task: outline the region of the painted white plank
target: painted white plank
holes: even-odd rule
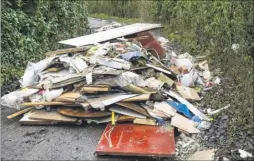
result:
[[[58,42],[58,43],[63,44],[79,47],[80,46],[90,45],[92,44],[101,42],[129,35],[137,33],[154,29],[158,28],[162,28],[161,24],[151,24],[141,23],[137,23],[135,24],[129,25],[113,29],[92,34],[74,38]]]

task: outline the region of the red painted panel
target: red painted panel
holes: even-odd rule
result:
[[[108,124],[102,135],[98,145],[96,149],[97,154],[102,155],[112,155],[135,156],[150,156],[167,157],[171,156],[175,154],[175,150],[174,131],[172,130],[162,131],[159,126],[144,125],[132,124],[116,124],[112,132],[111,133],[111,137],[112,147],[109,147],[109,143],[104,134],[113,126],[110,124]]]
[[[149,38],[138,40],[142,45],[144,48],[148,49],[152,49],[156,51],[157,52],[160,58],[166,57],[165,56],[165,51],[157,40],[150,31],[145,31],[147,32],[143,32],[137,33],[138,38],[139,37],[146,36]],[[157,55],[153,55],[157,58],[158,57]]]

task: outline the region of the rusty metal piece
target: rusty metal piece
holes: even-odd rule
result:
[[[147,37],[146,39],[142,39],[138,40],[142,45],[144,48],[148,49],[152,49],[157,52],[155,53],[151,53],[157,58],[162,58],[166,56],[165,51],[162,47],[158,41],[153,35],[150,31],[145,31],[147,32],[143,32],[137,33],[138,38],[139,37],[143,37],[145,36]]]

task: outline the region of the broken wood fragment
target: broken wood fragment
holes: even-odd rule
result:
[[[73,103],[65,102],[24,102],[26,103],[22,103],[20,106],[24,107],[31,106],[37,106],[42,105],[46,106],[61,105],[69,105]]]
[[[85,85],[81,88],[80,92],[83,93],[91,93],[102,92],[106,92],[111,90],[111,87],[107,85]]]
[[[29,108],[24,109],[14,113],[6,117],[9,119],[11,119],[15,117],[23,114],[33,109],[33,107],[29,107]]]

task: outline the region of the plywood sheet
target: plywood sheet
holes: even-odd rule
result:
[[[30,112],[26,114],[20,119],[19,123],[22,125],[53,125],[61,123],[58,121],[42,120],[34,120],[29,118],[32,114],[33,113],[31,110]],[[75,123],[71,122],[62,122],[62,123],[66,124],[66,123],[71,124],[76,124],[76,121]]]
[[[62,105],[70,105],[73,103],[65,102],[27,102],[20,104],[20,106],[25,107],[33,106],[37,106],[42,105],[47,106]]]
[[[104,134],[113,126],[110,124],[108,124],[101,137],[98,145],[96,149],[96,153],[100,155],[111,155],[134,156],[150,156],[165,157],[169,157],[175,154],[175,147],[174,134],[173,130],[164,131],[160,130],[160,126],[153,126],[133,124],[116,124],[111,134],[110,139],[112,143],[112,147],[109,147],[109,143]]]
[[[56,111],[52,111],[48,112],[44,110],[38,110],[34,111],[31,115],[30,117],[29,115],[29,119],[38,120],[47,120],[52,121],[67,122],[76,122],[77,120],[76,118],[72,118],[62,115]]]

